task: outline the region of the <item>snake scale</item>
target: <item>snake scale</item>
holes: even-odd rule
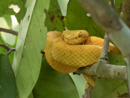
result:
[[[101,52],[104,39],[94,36],[89,36],[88,32],[84,30],[65,30],[67,31],[63,31],[63,33],[58,31],[51,31],[47,33],[47,41],[46,46],[44,50],[47,61],[51,67],[59,72],[66,73],[70,73],[76,71],[77,69],[81,67],[88,66],[96,62],[98,62],[97,61],[99,57]],[[109,51],[112,51],[116,53],[116,54],[120,54],[120,51],[111,43],[109,43]],[[88,80],[89,83],[89,80],[92,82],[91,76],[90,79],[86,79]],[[91,84],[93,86],[95,86],[94,82],[89,84]]]

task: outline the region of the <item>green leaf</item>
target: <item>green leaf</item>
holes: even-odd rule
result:
[[[96,82],[96,87],[93,88],[91,92],[91,94],[92,98],[117,98],[119,97],[116,97],[120,95],[128,92],[127,85],[126,87],[126,82],[122,80],[107,79],[103,78],[99,79],[98,77],[95,78]]]
[[[118,55],[112,52],[110,52],[108,53],[109,61],[110,64],[121,65],[125,65],[126,64],[124,60],[124,57],[122,55]]]
[[[16,86],[15,77],[10,63],[9,60],[8,56],[4,54],[0,54],[0,98],[16,98],[16,91],[17,93]]]
[[[27,5],[27,11],[25,16],[23,20],[21,21],[19,34],[18,35],[18,39],[16,47],[16,51],[14,55],[13,65],[12,66],[16,76],[16,81],[18,89],[19,94],[19,98],[27,98],[30,94],[38,78],[40,71],[42,59],[42,56],[41,51],[44,50],[45,44],[46,44],[47,30],[44,25],[45,17],[44,10],[49,8],[49,0],[31,0],[27,0],[26,7]]]
[[[9,6],[10,5],[16,2],[16,0],[1,0],[0,5],[0,16],[7,15],[12,15],[16,13],[13,11],[13,9],[10,9]]]
[[[26,12],[26,10],[25,6],[26,0],[2,0],[0,3],[0,17],[3,17],[5,15],[15,15],[19,23],[20,23],[21,19],[23,19],[24,16]],[[8,7],[13,4],[19,6],[20,10],[18,13],[15,13],[13,9]]]
[[[64,18],[61,13],[60,8],[58,4],[57,0],[51,0],[50,2],[50,6],[48,11],[46,10],[45,9],[46,17],[45,24],[47,27],[48,31],[53,31],[58,30],[59,31],[63,31],[65,26],[64,25],[63,20]]]
[[[34,98],[33,93],[33,91],[29,96],[28,98]]]
[[[21,20],[21,19],[23,19],[23,17],[24,17],[27,10],[25,6],[27,0],[17,0],[17,3],[16,3],[20,9],[20,11],[16,14],[15,15],[17,19],[17,20],[20,24]]]
[[[79,96],[77,90],[73,81],[69,75],[67,74],[60,73],[51,68],[47,62],[45,58],[46,57],[43,57],[43,61],[40,75],[36,85],[34,88],[33,93],[34,94],[34,98],[79,98]]]
[[[72,30],[78,30],[83,29],[88,31],[89,35],[97,36],[102,37],[104,36],[104,31],[96,24],[95,23],[92,19],[92,18],[87,16],[86,14],[88,14],[81,6],[76,0],[70,0],[68,4],[67,10],[67,14],[64,21],[65,21],[65,27],[66,25],[67,29]]]

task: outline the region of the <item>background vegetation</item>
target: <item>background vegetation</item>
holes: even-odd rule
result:
[[[43,51],[45,47],[46,41],[46,36],[48,31],[55,31],[53,30],[63,31],[66,29],[72,30],[76,30],[83,29],[88,31],[90,36],[97,36],[103,38],[105,33],[93,20],[90,14],[84,10],[80,4],[75,0],[17,0],[2,0],[0,3],[0,31],[0,43],[7,45],[11,48],[17,49],[8,54],[7,50],[1,44],[0,51],[0,98],[59,98],[81,98],[84,93],[85,86],[85,82],[82,76],[73,75],[72,73],[68,74],[59,73],[50,67],[41,51]],[[96,87],[91,91],[91,98],[120,98],[122,97],[117,97],[124,94],[128,92],[126,84],[126,81],[117,79],[100,78],[95,76],[96,83]],[[125,65],[125,63],[122,56],[117,55],[111,52],[109,54],[109,59],[111,64],[120,65]],[[116,11],[120,17],[120,13],[121,15],[122,0],[116,0],[115,5]],[[7,32],[1,28],[11,29],[18,32],[18,36],[13,34],[7,34]],[[108,0],[105,1],[108,2]]]

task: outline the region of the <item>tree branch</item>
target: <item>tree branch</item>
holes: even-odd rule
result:
[[[104,29],[105,29],[106,32],[110,32],[114,30],[115,32],[115,30],[119,30],[123,27],[122,26],[120,23],[119,19],[117,18],[118,16],[115,12],[115,10],[103,0],[78,0],[82,5],[85,9],[87,11],[91,14],[92,17],[97,23],[98,24]]]
[[[130,37],[130,31],[126,24],[119,18],[117,14],[112,7],[107,4],[104,0],[78,0],[85,9],[86,10],[90,13],[92,17],[98,25],[102,27],[102,29],[104,29],[107,33],[109,37],[112,41],[117,47],[121,52],[124,57],[125,60],[127,64],[127,74],[129,90],[129,95],[130,93],[130,73],[129,75],[130,71],[130,45],[129,41]]]
[[[15,48],[11,48],[4,44],[0,43],[0,46],[6,49],[7,51],[6,55],[7,54],[8,55],[13,51],[15,51]]]
[[[108,63],[108,57],[109,43],[109,39],[107,35],[107,33],[105,33],[104,40],[101,53],[99,58],[98,61],[98,62],[103,60],[104,62]]]
[[[15,35],[18,35],[18,32],[11,29],[0,28],[0,32],[1,31]]]
[[[76,73],[80,73],[90,75],[95,75],[99,77],[107,78],[120,79],[127,80],[126,66],[115,65],[107,64],[103,63],[105,62],[99,62],[92,65],[93,66],[88,66],[80,68],[76,71]],[[97,66],[100,65],[100,68]]]

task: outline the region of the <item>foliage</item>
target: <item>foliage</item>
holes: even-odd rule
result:
[[[51,68],[47,62],[45,58],[46,57],[43,57],[43,61],[41,69],[41,72],[38,80],[35,86],[33,91],[34,97],[35,98],[52,98],[50,97],[56,98],[60,97],[61,98],[79,98],[78,93],[73,81],[70,76],[66,74],[60,73]],[[50,93],[51,91],[51,95]]]
[[[94,77],[95,81],[97,85],[94,89],[93,88],[91,92],[92,94],[92,98],[96,98],[97,95],[98,97],[99,98],[118,98],[120,97],[116,97],[123,94],[127,92],[127,90],[128,90],[126,85],[126,81],[117,79],[109,79]],[[123,59],[123,56],[116,55],[115,53],[111,52],[109,52],[109,60],[110,64],[114,64],[118,66],[121,65],[125,65],[125,63]],[[107,90],[104,90],[105,89]]]
[[[46,28],[47,26],[48,31],[55,31],[53,30],[63,31],[65,27],[64,23],[63,22],[64,17],[63,17],[61,12],[60,9],[59,5],[58,4],[57,0],[52,0],[54,1],[50,1],[50,5],[48,10],[44,10],[46,15],[45,24]]]
[[[8,98],[10,94],[10,98],[15,98],[16,94],[16,84],[13,70],[12,69],[8,56],[5,54],[0,54],[0,74],[1,72],[0,77],[0,97],[3,98]]]
[[[95,23],[92,19],[91,17],[87,16],[88,12],[85,11],[79,3],[74,0],[70,0],[68,4],[67,10],[67,14],[64,20],[65,22],[65,26],[66,24],[67,29],[72,30],[78,30],[83,29],[88,31],[90,36],[98,36],[103,38],[104,34],[104,31],[96,24]]]
[[[61,9],[58,4],[58,0],[4,0],[6,1],[1,1],[0,6],[0,16],[4,18],[11,29],[12,27],[12,21],[10,15],[15,15],[20,26],[18,37],[14,45],[10,45],[3,40],[0,32],[0,42],[8,45],[9,47],[16,48],[16,51],[11,53],[9,56],[9,61],[7,55],[5,55],[6,51],[4,48],[0,47],[0,85],[0,98],[7,98],[6,96],[4,97],[5,93],[11,97],[9,98],[15,98],[17,93],[17,98],[58,98],[56,97],[65,98],[81,98],[78,93],[75,85],[75,81],[73,81],[69,74],[63,74],[56,71],[51,68],[45,59],[44,54],[42,57],[42,53],[45,47],[47,31],[54,31],[52,30],[62,31],[66,29],[73,30],[84,29],[88,31],[89,35],[96,36],[103,38],[104,32],[92,19],[89,15],[76,0],[69,0],[67,7],[67,12],[66,16],[62,16]],[[125,81],[121,80],[109,79],[94,77],[96,81],[96,86],[91,92],[92,98],[118,98],[117,96],[122,94],[127,93],[127,89]],[[125,63],[122,56],[117,55],[111,52],[109,54],[110,63],[117,65],[124,65]],[[122,0],[116,0],[115,6],[120,16],[120,12],[119,12]],[[16,5],[21,9],[17,14],[14,10],[8,7],[13,4]],[[79,86],[85,84],[78,83]],[[15,74],[12,73],[12,67]],[[17,91],[16,91],[16,83],[17,85]],[[8,86],[10,88],[7,90]],[[2,86],[5,85],[5,88]],[[4,67],[7,66],[7,68]],[[7,72],[8,70],[9,74]],[[84,89],[83,92],[84,94]]]
[[[18,21],[20,22],[21,20],[24,16],[26,11],[25,6],[26,0],[2,0],[0,4],[0,15],[1,17],[5,15],[15,15],[16,16]],[[11,5],[13,5],[11,4],[16,5],[20,7],[20,11],[17,13],[15,13],[13,9],[8,7]]]
[[[47,31],[45,25],[44,27],[45,16],[43,13],[44,9],[48,9],[49,1],[45,1],[39,0],[37,1],[33,0],[28,0],[26,4],[27,6],[27,12],[24,18],[21,22],[20,27],[19,34],[17,42],[16,51],[14,55],[13,65],[12,66],[16,76],[16,80],[17,86],[19,93],[19,97],[22,98],[27,98],[31,92],[38,78],[41,66],[42,58],[42,56],[41,51],[44,49],[46,41],[46,37]]]

